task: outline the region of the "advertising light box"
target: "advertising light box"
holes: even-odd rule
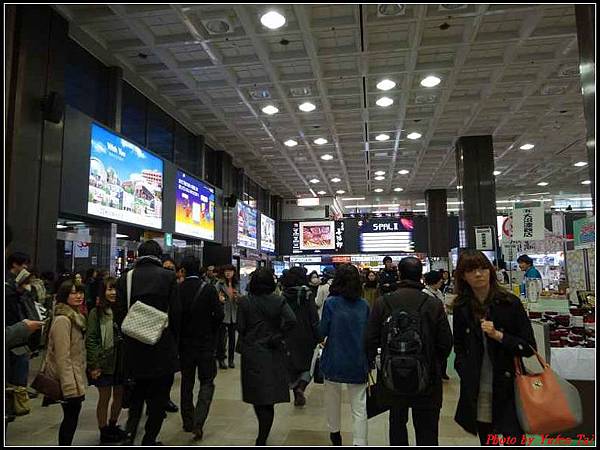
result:
[[[344,247],[344,237],[345,225],[343,221],[317,221],[313,222],[297,222],[293,223],[292,232],[292,254],[333,253],[343,251]]]
[[[381,218],[374,218],[367,220],[362,220],[358,221],[360,241],[360,251],[366,253],[372,253],[379,252],[383,254],[394,252],[414,252],[414,243],[413,238],[414,222],[412,218],[407,218],[406,217],[389,219]]]
[[[176,181],[176,220],[175,231],[177,233],[208,240],[214,240],[215,234],[215,196],[214,189],[193,177],[188,175],[178,169]]]
[[[274,253],[275,251],[275,221],[267,216],[261,213],[261,250],[264,251]]]
[[[88,199],[88,214],[110,219],[158,229],[162,229],[162,211],[163,161],[157,157],[115,134],[95,124],[92,124]]]
[[[251,249],[257,249],[257,211],[241,202],[238,202],[237,207],[238,224],[237,235],[237,245]]]

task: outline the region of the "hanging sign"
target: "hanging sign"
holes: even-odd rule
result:
[[[576,249],[593,247],[595,242],[595,216],[580,219],[573,222],[574,237]]]
[[[513,232],[512,241],[529,241],[544,240],[544,207],[538,201],[532,206],[521,204],[515,204],[513,212],[512,230]]]
[[[88,258],[89,256],[89,247],[90,243],[86,242],[77,241],[75,242],[74,243],[74,248],[75,258]]]
[[[476,247],[477,250],[486,251],[490,251],[494,250],[494,242],[493,238],[494,234],[493,227],[475,227]]]

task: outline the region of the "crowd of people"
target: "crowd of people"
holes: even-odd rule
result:
[[[389,444],[408,445],[408,413],[411,408],[417,445],[437,445],[447,359],[454,347],[461,391],[454,420],[468,432],[479,436],[482,444],[488,443],[488,435],[520,436],[524,434],[518,422],[514,397],[514,356],[530,356],[536,346],[531,325],[519,299],[499,286],[494,267],[481,251],[463,251],[452,280],[447,271],[432,271],[424,275],[421,260],[406,256],[395,266],[389,256],[384,259],[385,268],[378,273],[345,263],[321,275],[298,266],[285,271],[278,280],[270,269],[258,268],[250,277],[246,292],[241,292],[235,266],[203,267],[195,256],[186,256],[178,265],[171,259],[163,257],[160,245],[152,240],[141,243],[135,265],[117,279],[97,270],[60,277],[53,287],[52,277],[37,278],[27,255],[15,252],[8,257],[5,290],[6,312],[6,377],[11,386],[28,386],[30,359],[43,347],[43,373],[58,381],[62,395],[58,400],[44,396],[43,406],[59,403],[64,411],[58,434],[58,445],[72,445],[88,383],[98,388],[97,418],[100,443],[134,443],[145,407],[147,416],[141,445],[155,445],[167,412],[177,410],[170,397],[175,373],[181,372],[180,409],[183,430],[201,441],[215,391],[217,371],[234,368],[234,353],[241,354],[242,401],[252,404],[259,424],[256,445],[266,445],[275,415],[274,404],[292,402],[298,407],[306,406],[306,389],[313,380],[316,363],[323,376],[325,407],[332,445],[341,445],[341,402],[343,385],[348,391],[352,413],[353,445],[368,445],[368,400],[370,373],[377,372],[377,404],[389,412]],[[165,326],[157,331],[140,330],[139,320],[150,317],[165,317]],[[446,311],[447,292],[454,292],[452,330]],[[124,408],[129,409],[125,429],[118,426]],[[193,390],[197,378],[200,388],[194,405]],[[143,340],[154,332],[152,344]]]

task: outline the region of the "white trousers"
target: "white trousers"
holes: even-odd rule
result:
[[[346,384],[350,399],[352,413],[353,427],[353,445],[367,445],[368,428],[367,421],[366,401],[367,397],[367,384]],[[341,428],[342,383],[325,380],[324,382],[326,409],[329,429],[331,433],[339,432]]]

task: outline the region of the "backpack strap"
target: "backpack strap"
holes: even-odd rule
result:
[[[196,293],[192,301],[190,311],[192,311],[201,293],[204,288],[208,284],[207,281],[204,280],[201,284]]]

